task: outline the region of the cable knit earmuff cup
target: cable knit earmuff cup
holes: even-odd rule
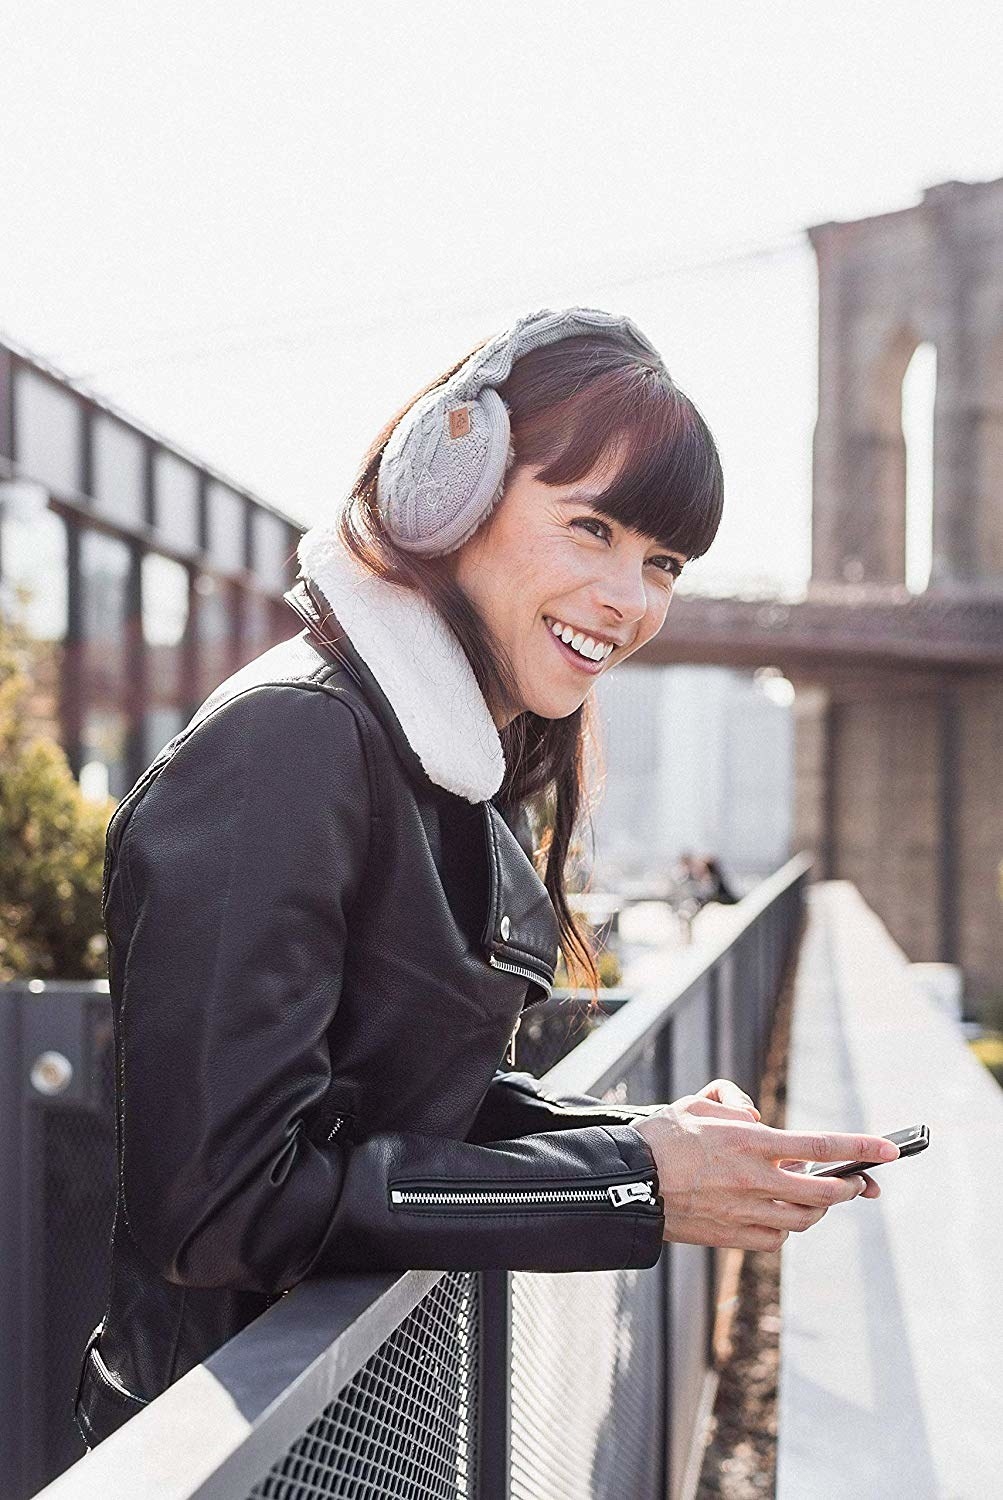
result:
[[[475,352],[448,381],[422,396],[396,425],[381,458],[377,481],[377,501],[381,516],[393,539],[405,550],[429,555],[446,553],[461,545],[486,518],[503,493],[506,474],[513,462],[508,408],[496,388],[504,382],[520,355],[556,340],[605,328],[625,331],[665,370],[659,353],[630,319],[595,309],[577,307],[557,312],[545,309],[526,315]]]

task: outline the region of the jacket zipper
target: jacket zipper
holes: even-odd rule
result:
[[[506,1061],[511,1067],[515,1066],[516,1057],[515,1054],[516,1034],[521,1024],[522,1018],[521,1013],[516,1021],[512,1031],[506,1054]]]
[[[539,972],[525,967],[504,962],[491,953],[489,957],[489,964],[494,968],[515,974],[521,977],[534,982],[546,991],[545,998],[550,999],[553,989],[553,984],[543,977]]]
[[[565,1202],[596,1202],[607,1200],[617,1207],[634,1202],[652,1204],[656,1201],[653,1195],[654,1178],[650,1178],[600,1187],[573,1189],[473,1189],[458,1191],[429,1191],[421,1189],[390,1188],[391,1205],[434,1204],[442,1206],[488,1206],[501,1203],[530,1204],[547,1204]]]
[[[346,1115],[339,1115],[336,1119],[326,1138],[326,1142],[329,1142],[338,1131],[345,1124]]]

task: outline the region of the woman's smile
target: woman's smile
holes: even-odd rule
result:
[[[562,658],[571,669],[595,676],[602,671],[606,661],[615,648],[615,643],[576,630],[571,626],[545,615],[543,622]]]

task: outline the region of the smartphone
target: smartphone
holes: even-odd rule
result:
[[[883,1136],[900,1147],[900,1158],[914,1154],[925,1149],[929,1144],[929,1132],[926,1125],[917,1125]],[[829,1164],[822,1162],[814,1163],[806,1169],[806,1175],[829,1176],[841,1177],[864,1171],[872,1171],[876,1166],[891,1164],[886,1162],[855,1161],[846,1163]]]

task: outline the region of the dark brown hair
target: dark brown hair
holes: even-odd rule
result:
[[[508,408],[516,464],[532,466],[541,482],[557,485],[580,480],[601,461],[623,454],[615,477],[593,504],[607,516],[691,558],[704,554],[715,537],[721,516],[723,483],[716,443],[698,410],[651,356],[626,333],[607,330],[569,337],[525,353],[498,389]],[[563,719],[546,719],[527,711],[520,713],[500,732],[506,767],[499,798],[504,807],[546,799],[550,818],[536,858],[558,918],[561,947],[572,983],[586,983],[596,997],[598,974],[591,940],[570,909],[565,885],[567,860],[579,821],[588,815],[587,752],[596,738],[590,693],[578,710]],[[363,564],[384,580],[418,590],[437,608],[460,641],[488,704],[518,702],[511,666],[480,613],[452,577],[445,557],[415,555],[398,547],[382,522],[375,500],[380,459],[394,427],[419,398],[448,379],[486,340],[423,388],[386,424],[367,451],[339,520],[342,539]]]

